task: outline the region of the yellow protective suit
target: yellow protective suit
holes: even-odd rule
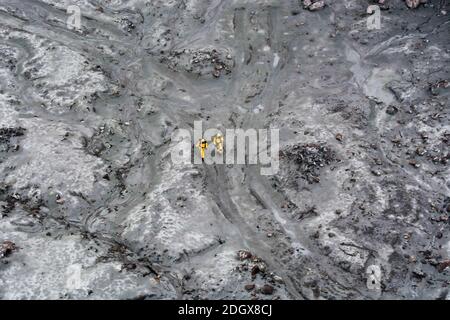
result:
[[[205,139],[200,139],[198,143],[197,142],[196,147],[200,149],[201,155],[202,160],[204,160],[205,156],[205,151],[208,147],[208,143],[207,142]]]

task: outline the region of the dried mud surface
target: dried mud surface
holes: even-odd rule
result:
[[[450,4],[446,1],[382,1],[382,29],[368,31],[366,10],[371,1],[225,0],[1,0],[0,5],[0,299],[449,299],[450,219],[450,117]],[[202,120],[205,128],[280,128],[280,172],[274,176],[261,176],[259,165],[175,165],[170,161],[171,135],[177,128],[191,128],[196,120]],[[82,32],[66,28],[68,5],[79,5],[82,15]],[[381,268],[381,291],[368,290],[366,269],[373,264]]]

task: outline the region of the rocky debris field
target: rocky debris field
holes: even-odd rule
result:
[[[450,3],[442,0],[415,1],[197,0],[2,0],[0,4],[0,299],[449,299],[450,269],[450,147]],[[203,128],[280,129],[280,170],[273,176],[260,175],[261,165],[182,165],[171,162],[171,136],[177,128],[192,129],[194,121],[203,121]],[[379,5],[380,28],[368,28],[369,5]],[[81,12],[80,28],[73,27],[73,14],[66,10],[75,4]]]

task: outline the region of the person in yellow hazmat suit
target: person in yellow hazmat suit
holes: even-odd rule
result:
[[[204,161],[205,155],[205,151],[208,147],[208,144],[206,140],[204,139],[200,139],[196,145],[196,147],[200,149],[202,161]]]
[[[219,133],[216,134],[216,135],[212,137],[212,142],[216,147],[217,152],[220,154],[224,153],[223,152],[223,147],[224,137]]]

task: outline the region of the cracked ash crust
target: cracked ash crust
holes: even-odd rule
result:
[[[450,197],[449,187],[450,7],[446,1],[254,1],[246,0],[106,1],[2,0],[0,12],[0,299],[365,299],[449,299],[450,245],[449,233]],[[261,176],[259,166],[174,165],[170,161],[170,136],[176,128],[190,128],[199,119],[205,128],[280,128],[280,172],[274,176]],[[81,31],[66,28],[68,5],[78,5],[83,16]],[[381,30],[367,30],[367,8],[371,3],[381,6]],[[371,264],[381,268],[381,292],[368,290],[366,272]]]

